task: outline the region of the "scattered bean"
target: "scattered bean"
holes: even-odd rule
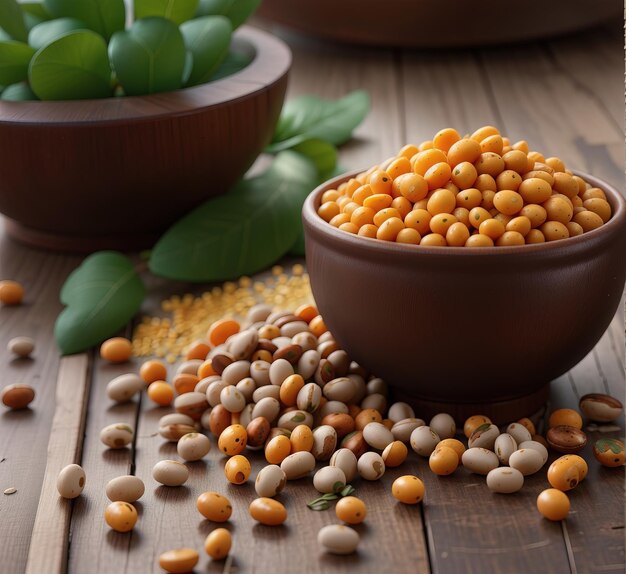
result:
[[[56,486],[59,493],[63,498],[70,499],[78,497],[82,492],[84,488],[86,480],[86,475],[82,467],[77,464],[71,464],[64,467],[58,475]]]
[[[29,357],[33,352],[35,348],[35,343],[33,339],[23,336],[13,338],[8,342],[7,347],[8,351],[22,358]]]
[[[625,458],[624,451],[624,444],[622,441],[612,438],[604,438],[595,442],[593,446],[593,453],[595,458],[604,466],[613,468],[616,467],[623,466]]]
[[[552,488],[544,490],[540,493],[537,499],[537,507],[540,513],[546,518],[553,521],[559,521],[565,519],[569,513],[570,507],[570,503],[569,499],[565,493],[556,489]]]
[[[392,485],[392,495],[399,501],[405,504],[416,504],[422,501],[425,491],[424,483],[418,477],[411,475],[404,475],[395,480]]]
[[[561,425],[549,429],[546,436],[546,439],[550,447],[558,452],[565,453],[576,453],[583,449],[587,442],[587,438],[584,432],[576,427]]]
[[[410,443],[413,450],[421,456],[429,457],[435,449],[441,438],[428,426],[417,426],[412,432],[410,438]]]
[[[123,533],[128,532],[133,529],[137,521],[138,517],[135,507],[127,502],[119,501],[114,501],[105,508],[105,520],[111,529]]]
[[[107,385],[106,389],[108,397],[112,400],[118,403],[122,403],[131,400],[134,396],[142,391],[145,387],[145,383],[141,377],[132,373],[127,373],[119,376],[111,380]]]
[[[100,437],[101,442],[110,448],[115,449],[123,448],[127,446],[132,442],[134,433],[131,427],[123,423],[114,423],[101,430]]]
[[[516,468],[501,467],[491,470],[487,475],[486,481],[488,488],[492,491],[497,493],[508,494],[516,492],[520,490],[524,483],[524,475]]]
[[[189,470],[183,463],[171,460],[161,460],[153,468],[152,475],[155,480],[163,485],[172,487],[179,486],[185,483],[189,476]]]
[[[199,512],[207,519],[214,522],[224,522],[228,520],[232,513],[232,506],[229,500],[220,494],[215,492],[208,491],[203,493],[198,497],[196,505]]]
[[[3,388],[0,394],[0,399],[5,406],[13,410],[25,409],[35,398],[35,391],[31,386],[23,384],[12,384]]]
[[[112,363],[122,363],[128,361],[132,354],[132,344],[130,340],[122,337],[114,337],[103,342],[100,348],[100,355],[102,359]]]
[[[255,490],[259,497],[267,497],[271,498],[279,494],[285,487],[287,479],[285,472],[278,465],[268,465],[261,469],[257,475],[255,482]]]
[[[210,440],[205,435],[195,432],[184,434],[177,443],[177,451],[180,457],[187,461],[198,461],[208,454],[211,448]]]
[[[214,560],[222,560],[228,555],[232,546],[232,536],[228,530],[224,528],[217,528],[210,533],[205,540],[204,545],[205,552]]]
[[[171,574],[183,574],[192,571],[199,561],[199,553],[190,548],[181,548],[172,550],[162,553],[159,557],[159,566],[164,570]]]
[[[105,491],[108,498],[112,501],[119,501],[132,503],[140,499],[143,495],[145,491],[145,486],[143,482],[139,477],[131,475],[127,475],[114,478],[107,483]]]
[[[346,477],[343,471],[337,466],[327,466],[319,469],[313,476],[313,485],[319,492],[324,494],[329,493],[335,493],[341,491],[346,485]]]
[[[623,409],[622,403],[618,400],[608,395],[595,393],[582,396],[579,403],[580,408],[583,412],[590,420],[600,422],[611,422],[619,417]]]
[[[342,525],[328,525],[321,528],[318,534],[318,543],[325,551],[333,554],[344,555],[354,553],[356,550],[360,541],[360,536],[356,531],[349,527]]]
[[[250,514],[253,519],[262,524],[269,526],[277,526],[283,523],[287,518],[287,511],[283,504],[271,498],[262,497],[252,501],[250,504],[249,509]]]
[[[499,460],[497,456],[493,451],[479,447],[470,447],[462,454],[462,464],[469,471],[477,474],[486,475],[492,470],[499,466]]]
[[[372,481],[380,479],[385,472],[385,464],[382,458],[379,454],[372,452],[366,452],[358,458],[357,466],[359,474],[362,478]]]

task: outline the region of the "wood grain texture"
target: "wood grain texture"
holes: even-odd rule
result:
[[[26,574],[40,574],[44,572],[53,574],[66,572],[69,530],[72,502],[59,496],[56,486],[58,474],[67,464],[80,463],[87,401],[89,392],[90,373],[88,373],[89,356],[85,353],[62,358],[56,386],[55,411],[49,437],[46,468],[32,533],[28,558],[25,570]]]
[[[561,157],[568,167],[594,174],[623,189],[624,179],[624,152],[622,122],[617,123],[614,119],[617,115],[623,115],[623,87],[618,92],[613,81],[610,85],[614,91],[603,91],[601,99],[596,92],[586,88],[585,74],[580,79],[576,74],[579,67],[567,69],[557,63],[543,45],[534,45],[506,50],[481,50],[478,55],[495,104],[499,108],[503,122],[503,131],[513,140],[526,138],[531,148],[551,156]],[[581,62],[581,70],[606,60],[599,54],[591,63]],[[623,70],[615,69],[614,74],[622,74]],[[551,46],[555,49],[560,45],[555,41]]]
[[[580,454],[588,462],[589,472],[587,478],[572,491],[568,493],[572,507],[569,518],[564,522],[564,531],[571,544],[573,561],[578,572],[625,572],[624,540],[624,467],[608,468],[601,466],[592,453],[592,444],[602,437],[614,437],[624,441],[624,420],[623,415],[615,422],[622,430],[610,432],[588,432],[588,444]],[[624,396],[623,352],[624,346],[623,315],[620,311],[596,348],[569,373],[553,383],[551,400],[552,408],[578,408],[579,397],[592,392],[607,393],[622,400]],[[590,548],[602,548],[597,552],[589,551]]]
[[[21,282],[25,289],[25,298],[22,305],[13,307],[0,306],[0,386],[16,383],[29,384],[36,390],[36,397],[30,408],[20,411],[9,411],[0,405],[0,491],[15,486],[19,491],[11,496],[0,496],[0,554],[4,563],[12,565],[16,572],[23,572],[27,558],[32,530],[46,465],[46,451],[54,410],[56,380],[60,357],[53,336],[53,324],[61,308],[58,296],[60,285],[79,260],[73,257],[47,254],[25,248],[7,238],[3,231],[3,221],[0,216],[0,279],[11,279]],[[15,336],[30,336],[36,341],[36,348],[31,359],[17,359],[7,351],[7,342]]]
[[[123,404],[114,404],[106,395],[106,384],[115,377],[130,372],[137,372],[140,362],[136,360],[121,364],[110,364],[98,357],[94,363],[81,463],[87,475],[86,487],[81,496],[75,500],[72,511],[70,530],[71,541],[69,550],[68,567],[70,572],[87,572],[95,574],[103,572],[121,572],[127,560],[128,549],[128,537],[111,531],[103,519],[105,508],[110,502],[105,493],[106,484],[114,477],[133,473],[134,461],[133,445],[122,449],[108,449],[99,439],[100,432],[105,426],[116,423],[124,423],[135,429],[138,404],[138,398]]]
[[[287,98],[305,94],[312,94],[326,98],[338,98],[356,89],[367,89],[371,99],[371,111],[355,132],[353,139],[341,148],[340,165],[347,169],[366,169],[396,153],[405,143],[399,80],[396,69],[394,53],[387,51],[346,47],[338,51],[335,46],[309,41],[295,36],[286,35],[294,56]]]

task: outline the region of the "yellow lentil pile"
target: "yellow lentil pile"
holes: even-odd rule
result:
[[[549,242],[577,236],[600,227],[610,219],[612,211],[604,191],[591,185],[572,173],[559,157],[545,157],[539,152],[530,150],[527,141],[512,142],[492,126],[483,126],[470,135],[461,136],[454,128],[445,128],[418,146],[411,144],[404,146],[397,155],[344,182],[335,189],[324,191],[317,214],[331,225],[345,232],[391,242],[428,246],[477,247],[509,246]]]
[[[145,316],[135,329],[132,340],[133,355],[138,357],[153,356],[164,359],[171,364],[175,363],[192,343],[199,340],[205,340],[208,330],[212,323],[225,316],[232,317],[244,317],[250,308],[259,303],[282,306],[295,307],[313,300],[310,288],[308,275],[301,264],[294,264],[288,272],[281,266],[274,266],[263,280],[252,281],[251,277],[243,276],[237,282],[229,281],[199,295],[187,294],[182,296],[174,295],[161,303],[161,310],[170,316],[156,317]]]

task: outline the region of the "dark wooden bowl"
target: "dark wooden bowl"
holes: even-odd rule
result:
[[[409,246],[356,236],[336,229],[320,219],[316,212],[322,193],[349,178],[345,175],[323,184],[310,194],[303,207],[307,267],[315,300],[332,334],[355,360],[393,385],[400,397],[416,402],[421,417],[443,411],[450,412],[459,419],[481,411],[501,423],[531,414],[545,402],[548,383],[573,367],[596,345],[616,312],[624,287],[626,275],[626,202],[616,189],[597,178],[577,172],[590,183],[604,190],[615,214],[603,227],[578,237],[551,243],[513,247],[467,248]]]
[[[611,18],[623,19],[623,3],[619,0],[606,0],[594,2],[587,0],[528,0],[522,4],[512,4],[498,0],[264,0],[258,11],[259,16],[309,35],[332,40],[359,44],[426,48],[483,45],[524,41],[571,32],[595,25]]]
[[[214,82],[173,92],[137,97],[55,102],[0,102],[0,211],[8,217],[7,230],[14,237],[38,246],[60,250],[89,251],[105,248],[133,248],[148,246],[173,222],[208,198],[223,193],[244,174],[270,139],[284,100],[291,57],[288,47],[280,40],[261,30],[243,26],[235,35],[235,48],[255,55],[252,63],[239,73]]]

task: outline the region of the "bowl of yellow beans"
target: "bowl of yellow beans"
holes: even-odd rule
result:
[[[453,413],[455,404],[473,403],[477,409],[495,409],[511,420],[533,412],[547,399],[548,383],[573,367],[596,345],[617,310],[626,278],[626,201],[615,187],[591,175],[567,169],[562,160],[531,150],[526,141],[512,142],[492,126],[486,126],[467,136],[447,127],[422,144],[405,146],[397,155],[368,170],[341,176],[325,183],[311,193],[303,208],[307,264],[315,300],[337,342],[358,362],[393,384],[398,396]]]
[[[224,193],[244,174],[270,140],[283,103],[291,60],[289,48],[280,40],[260,30],[242,25],[233,36],[232,52],[252,61],[239,72],[210,82],[174,91],[137,96],[68,101],[0,101],[0,212],[6,216],[6,228],[9,234],[24,242],[48,249],[88,252],[100,249],[131,249],[149,247],[168,226],[210,197]]]

